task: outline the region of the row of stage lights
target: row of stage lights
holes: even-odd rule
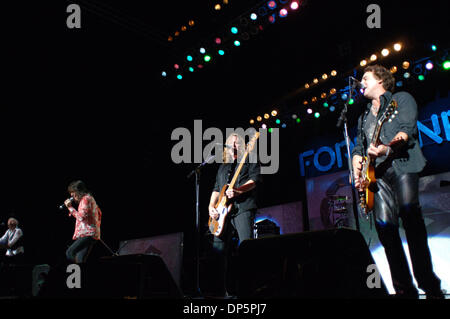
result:
[[[445,71],[450,70],[450,60],[448,60],[448,56],[445,57],[439,61],[434,61],[429,58],[418,60],[413,63],[406,60],[402,62],[400,66],[392,66],[389,71],[393,74],[397,74],[396,87],[403,87],[403,80],[416,79],[420,81],[424,81],[427,74],[438,65]],[[344,103],[348,98],[348,92],[349,88],[346,87],[338,91],[334,88],[331,89],[328,98],[324,92],[320,95],[321,99],[326,100],[322,103],[323,108],[327,109],[331,112],[335,112],[337,103]],[[283,128],[287,128],[287,124],[281,121],[280,118],[276,118],[280,115],[279,109],[271,111],[271,117],[268,112],[262,116],[256,116],[256,122],[253,118],[249,121],[251,125],[258,125],[264,129],[268,128],[268,124],[263,122],[272,122],[270,117],[275,118],[275,124]],[[321,115],[320,109],[313,110],[311,106],[302,112],[306,112],[305,116],[314,116],[317,120]],[[297,123],[301,123],[301,119],[297,112],[288,117],[289,118]],[[350,105],[354,104],[356,97],[362,95],[362,91],[359,92],[354,92],[355,99],[350,99],[349,104]],[[389,55],[388,49],[383,49],[381,52],[381,56],[386,57]],[[398,42],[394,46],[394,51],[400,51],[402,47]],[[373,63],[377,60],[374,56],[375,54],[370,57],[368,64]],[[311,99],[311,104],[318,103],[318,98],[313,96]],[[436,45],[432,45],[431,50],[436,52],[437,48]],[[309,104],[309,100],[304,100],[303,105],[305,106]],[[365,67],[367,63],[361,63],[360,66]],[[400,77],[399,73],[403,70],[403,73]],[[268,132],[271,132],[270,127]],[[340,96],[341,101],[338,100]]]
[[[302,3],[298,0],[277,0],[279,1],[272,0],[270,1],[264,1],[264,4],[256,10],[252,10],[236,19],[235,23],[230,26],[224,37],[216,36],[207,43],[212,47],[200,46],[195,49],[190,50],[191,52],[182,57],[180,62],[175,63],[161,72],[161,76],[166,79],[169,78],[175,78],[181,81],[186,75],[202,69],[208,64],[212,62],[214,59],[222,57],[234,47],[240,47],[243,39],[245,41],[250,39],[251,35],[255,35],[259,32],[264,30],[264,23],[274,24],[278,17],[283,18],[288,16],[289,11],[297,11],[300,7]],[[249,31],[246,30],[250,27]],[[281,8],[278,8],[279,4]]]

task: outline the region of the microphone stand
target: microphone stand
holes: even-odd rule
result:
[[[349,102],[351,100],[352,96],[353,89],[355,88],[355,81],[352,86],[350,82],[351,78],[349,76],[349,95],[346,101],[342,110],[336,126],[339,128],[343,127],[344,141],[345,139],[346,146],[348,165],[351,180],[352,190],[352,204],[353,212],[355,219],[355,223],[358,231],[360,231],[359,220],[358,216],[357,203],[356,199],[357,197],[355,184],[352,161],[350,150],[350,138],[348,132],[348,127],[347,122],[348,122],[346,114],[347,114]]]
[[[199,282],[199,263],[200,229],[200,213],[199,208],[200,202],[199,198],[200,192],[200,182],[201,168],[206,165],[209,161],[215,157],[214,155],[211,155],[203,162],[196,168],[190,172],[187,176],[188,180],[194,173],[195,175],[196,204],[196,222],[195,245],[195,259],[194,282],[195,285],[194,290],[194,296],[201,296],[201,292]]]

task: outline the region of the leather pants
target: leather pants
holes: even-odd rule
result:
[[[394,288],[397,294],[417,294],[417,290],[413,284],[412,277],[399,233],[399,217],[401,220],[404,228],[414,274],[419,287],[427,293],[432,293],[440,290],[440,279],[434,274],[431,257],[427,240],[427,234],[419,203],[418,174],[414,173],[406,173],[397,175],[392,167],[384,172],[381,178],[377,177],[378,190],[375,194],[374,204],[375,224],[379,239],[385,250],[386,256],[389,264]]]

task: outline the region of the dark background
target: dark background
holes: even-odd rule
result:
[[[203,120],[203,128],[249,127],[248,120],[258,114],[269,111],[273,105],[315,77],[334,69],[350,73],[362,58],[388,44],[401,41],[418,56],[433,42],[444,48],[448,45],[448,1],[376,1],[381,8],[381,29],[369,29],[366,25],[368,1],[309,1],[299,11],[270,26],[240,47],[196,73],[180,81],[162,81],[161,71],[201,40],[208,37],[258,2],[254,1],[230,1],[226,11],[213,12],[211,1],[97,1],[72,1],[81,5],[82,13],[82,29],[66,28],[67,1],[36,3],[12,2],[5,5],[6,39],[2,46],[7,55],[4,61],[5,73],[0,121],[2,153],[0,218],[6,223],[8,216],[18,217],[26,237],[26,250],[34,262],[56,263],[62,260],[73,233],[74,220],[56,208],[68,197],[66,186],[75,179],[86,181],[103,212],[102,239],[116,251],[121,240],[178,232],[185,233],[186,285],[190,285],[195,214],[195,181],[185,177],[197,164],[173,164],[170,155],[172,145],[170,134],[176,127],[185,127],[193,131],[194,118]],[[277,174],[264,177],[264,184],[259,193],[259,206],[264,207],[303,199],[304,183],[299,174],[298,157],[307,138],[327,134],[343,134],[335,127],[338,111],[282,132],[280,138],[280,168]],[[203,227],[207,220],[207,207],[216,172],[215,164],[203,168],[201,187],[201,218]],[[439,78],[422,85],[415,95],[421,105],[443,88],[448,91],[448,83]],[[199,23],[180,40],[168,44],[167,36],[191,18]],[[348,121],[353,126],[359,113],[356,106]],[[346,81],[341,76],[339,85],[344,86]]]

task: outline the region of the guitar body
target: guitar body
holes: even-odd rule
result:
[[[224,185],[221,190],[217,203],[214,208],[218,211],[219,215],[217,219],[210,217],[208,223],[209,228],[211,233],[215,236],[220,237],[224,231],[226,219],[228,214],[232,208],[232,204],[228,203],[228,199],[225,193],[229,186],[230,185]]]
[[[360,203],[361,207],[366,214],[373,209],[374,203],[374,191],[376,187],[375,168],[370,162],[369,157],[363,157],[363,163],[362,178],[364,187],[364,191],[360,193]]]

